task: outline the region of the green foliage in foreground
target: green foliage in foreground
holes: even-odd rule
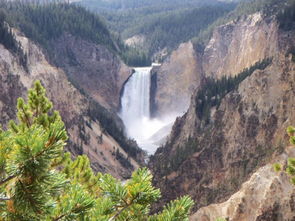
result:
[[[290,176],[290,180],[295,186],[295,158],[289,158],[287,164],[286,169],[284,171]],[[290,138],[289,141],[292,146],[291,148],[294,148],[295,142],[295,127],[291,126],[290,125],[287,129],[287,132]],[[281,164],[277,163],[276,162],[273,166],[275,171],[277,172],[282,171],[283,166]]]
[[[139,220],[188,220],[188,215],[193,202],[189,197],[185,196],[170,203],[158,214],[149,216],[150,204],[160,198],[160,191],[152,186],[152,175],[145,167],[134,172],[131,179],[124,183],[107,174],[94,174],[90,167],[89,159],[85,156],[79,156],[74,162],[70,158],[69,153],[65,153],[63,149],[66,144],[67,136],[64,125],[58,112],[52,110],[52,103],[45,97],[45,90],[38,80],[29,92],[27,104],[22,98],[18,99],[17,107],[18,111],[18,122],[11,121],[7,130],[0,130],[0,220],[55,220]]]

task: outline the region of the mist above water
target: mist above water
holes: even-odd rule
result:
[[[151,71],[152,67],[144,67],[142,68],[134,68],[135,72],[133,74],[126,83],[124,87],[123,93],[121,99],[121,110],[120,115],[125,125],[127,131],[127,135],[131,138],[135,139],[140,147],[146,151],[150,154],[153,154],[171,130],[172,125],[177,115],[172,116],[168,116],[162,119],[151,119],[150,114],[150,97]]]

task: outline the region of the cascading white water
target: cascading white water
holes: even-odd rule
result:
[[[135,71],[128,81],[125,85],[121,102],[122,108],[121,115],[125,123],[133,123],[134,120],[144,117],[149,118],[150,116],[150,108],[149,104],[150,96],[150,75],[151,67],[146,67],[144,68],[135,68]]]
[[[167,122],[155,119],[150,119],[150,95],[151,67],[145,67],[143,68],[135,68],[135,73],[131,76],[126,84],[125,84],[123,93],[121,99],[121,111],[120,115],[125,125],[127,132],[128,136],[135,139],[141,148],[142,148],[151,154],[154,153],[158,145],[155,142],[152,138],[154,134],[166,125],[167,125]]]

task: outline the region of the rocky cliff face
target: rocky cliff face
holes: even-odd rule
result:
[[[64,71],[49,64],[40,48],[20,33],[15,30],[17,39],[21,44],[28,58],[27,66],[29,67],[27,72],[18,62],[17,56],[0,45],[0,75],[1,79],[0,83],[1,87],[0,96],[0,108],[1,124],[5,125],[11,119],[15,118],[16,99],[20,96],[26,97],[27,89],[31,87],[34,80],[40,79],[47,90],[47,94],[54,104],[54,108],[60,112],[68,130],[70,139],[67,148],[74,156],[80,154],[87,154],[90,158],[92,163],[92,167],[97,171],[107,172],[119,178],[130,176],[133,169],[138,167],[138,163],[126,153],[116,140],[106,132],[97,119],[89,117],[91,110],[91,104],[90,99],[79,92],[69,81],[67,76]],[[98,54],[99,50],[96,56],[100,55],[102,60],[109,59],[102,54]],[[116,154],[118,149],[121,154]],[[140,160],[140,150],[138,156]],[[95,116],[96,112],[91,115]]]
[[[180,113],[184,113],[188,108],[191,96],[196,87],[200,86],[201,80],[202,67],[201,64],[201,57],[197,55],[195,51],[191,42],[187,42],[180,45],[170,56],[156,72],[156,78],[157,90],[155,91],[154,100],[152,110],[153,116],[163,116],[169,114]]]
[[[65,34],[51,44],[54,46],[54,62],[68,74],[70,80],[98,102],[109,109],[118,110],[120,101],[120,91],[124,82],[125,82],[132,72],[119,58],[118,56],[108,50],[105,46],[92,43],[73,36],[69,34]]]
[[[270,51],[259,57],[254,57],[253,62],[267,56],[273,57],[272,63],[265,70],[257,70],[240,84],[237,89],[227,94],[218,107],[214,107],[210,110],[211,116],[211,122],[207,125],[199,119],[196,113],[196,105],[195,96],[193,96],[190,107],[185,115],[177,120],[173,127],[173,130],[166,145],[158,150],[155,155],[151,158],[150,167],[153,171],[155,176],[154,181],[161,190],[166,201],[187,193],[192,196],[196,203],[194,211],[201,207],[226,200],[242,186],[240,185],[249,178],[251,174],[275,156],[287,142],[285,135],[285,128],[295,122],[294,102],[295,64],[288,52],[294,43],[293,32],[283,32],[278,30],[278,26],[275,21],[267,19],[254,24],[259,25],[272,21],[267,25],[275,27],[276,33],[271,34],[276,38],[273,42],[263,42],[266,48],[276,48],[277,50]],[[244,68],[253,61],[245,62],[241,65],[230,68],[224,73],[225,67],[211,76],[218,78],[221,74],[231,74]],[[240,56],[245,58],[248,50],[255,50],[255,46],[249,49],[244,46],[244,51],[240,51],[235,55],[238,61]],[[228,54],[214,58],[210,64],[221,62]],[[228,31],[224,31],[223,36],[231,35],[233,27]],[[243,21],[257,19],[257,15],[253,15]],[[204,73],[210,73],[204,67]],[[204,55],[208,54],[208,47]],[[258,47],[258,55],[261,49]],[[219,54],[218,48],[215,53]],[[251,39],[252,36],[245,35]]]
[[[274,17],[265,18],[260,12],[254,14],[218,27],[214,32],[212,37],[204,51],[203,60],[203,68],[206,76],[216,77],[219,78],[225,75],[232,76],[240,72],[244,69],[256,63],[256,62],[265,58],[273,56],[278,50],[278,26]]]

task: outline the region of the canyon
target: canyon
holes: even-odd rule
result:
[[[51,54],[39,44],[33,41],[17,28],[11,28],[27,59],[25,65],[21,64],[18,55],[0,44],[0,123],[6,129],[9,120],[16,119],[16,103],[18,97],[25,97],[26,92],[33,84],[34,80],[40,80],[47,90],[47,95],[61,115],[69,135],[69,141],[65,149],[71,153],[73,158],[85,154],[90,158],[92,169],[96,172],[108,173],[121,180],[128,180],[134,170],[147,165],[154,177],[153,184],[161,190],[162,198],[152,206],[152,212],[157,212],[166,202],[188,194],[195,202],[189,219],[193,221],[215,221],[221,218],[232,221],[295,220],[295,190],[288,176],[282,172],[274,172],[273,163],[278,162],[285,166],[289,157],[295,157],[294,151],[290,151],[286,128],[295,123],[295,79],[294,28],[283,29],[277,16],[260,11],[251,14],[239,16],[215,27],[207,42],[201,48],[192,40],[182,43],[168,55],[162,63],[148,67],[132,67],[125,64],[120,54],[119,43],[113,42],[115,49],[66,32],[50,42]],[[205,93],[204,98],[210,105],[206,106],[205,114],[200,111],[203,102],[201,94],[210,82],[215,82],[211,91],[222,88],[221,83],[234,82],[232,87],[222,94],[211,96]],[[128,40],[129,46],[145,41],[141,35]],[[115,38],[110,34],[110,39]]]

